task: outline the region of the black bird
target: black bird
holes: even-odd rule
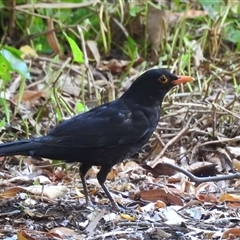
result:
[[[171,88],[176,85],[182,83],[191,82],[193,78],[186,76],[177,76],[164,69],[153,69],[146,72],[136,79],[130,87],[120,98],[92,109],[89,111],[69,119],[52,129],[46,136],[0,144],[0,156],[20,155],[61,160],[68,163],[75,162],[81,162],[79,173],[83,186],[87,204],[91,203],[89,197],[85,180],[85,175],[92,166],[102,166],[97,175],[97,180],[110,200],[114,209],[119,209],[116,203],[113,199],[104,183],[109,172],[114,165],[133,155],[141,149],[150,138],[158,123],[160,115],[160,108],[164,97]]]

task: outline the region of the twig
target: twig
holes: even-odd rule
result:
[[[224,111],[225,111],[231,115],[237,118],[238,119],[240,119],[240,117],[231,111],[230,111],[216,103],[214,103],[212,104],[219,108],[223,110]]]
[[[198,186],[201,183],[205,182],[218,181],[226,180],[230,180],[238,178],[240,178],[240,173],[230,174],[222,176],[204,177],[197,177],[191,173],[184,169],[175,165],[174,165],[167,163],[163,163],[167,166],[182,173],[188,177],[191,181],[196,183]]]
[[[217,116],[216,112],[217,108],[216,110],[216,105],[215,105],[222,94],[221,95],[222,91],[219,91],[216,96],[213,103],[212,104],[212,125],[213,133],[213,137],[216,137],[216,132],[217,134],[216,130]]]
[[[173,138],[169,141],[167,143],[162,150],[158,156],[153,160],[151,164],[154,166],[158,160],[160,158],[164,155],[165,151],[179,139],[180,139],[180,137],[184,135],[187,131],[188,133],[189,127],[186,127],[184,128]]]
[[[154,135],[157,141],[160,145],[163,149],[165,146],[164,142],[162,140],[157,132],[154,132]]]
[[[201,145],[195,147],[197,147],[204,146],[213,144],[224,143],[234,143],[240,141],[240,136],[235,136],[237,137],[229,139],[215,140],[202,143],[201,144]]]

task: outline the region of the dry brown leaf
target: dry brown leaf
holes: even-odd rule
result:
[[[178,183],[182,181],[182,176],[178,176],[180,177],[169,177],[167,178],[167,182],[170,184]]]
[[[67,176],[69,175],[65,174],[67,173],[63,171],[54,171],[53,173],[49,171],[46,168],[42,170],[44,174],[44,175],[48,176],[51,181],[54,182],[59,182],[64,181],[65,183],[67,182],[71,182],[71,178]],[[35,169],[33,170],[38,169],[37,167],[36,167],[32,169]],[[43,168],[41,167],[39,168],[41,169]]]
[[[165,10],[158,9],[151,5],[150,4],[148,8],[147,19],[147,30],[149,38],[149,40],[151,44],[151,61],[154,63],[158,62],[159,55],[158,57],[158,55],[160,43],[164,37],[166,38],[167,29],[166,18],[165,20],[166,16]]]
[[[196,10],[192,9],[187,11],[186,11],[183,16],[185,18],[190,18],[203,17],[207,15],[209,13],[206,11],[200,10]]]
[[[31,103],[32,104],[36,103],[42,96],[45,96],[45,93],[42,91],[37,91],[25,90],[23,93],[22,97],[22,101]],[[11,99],[16,102],[19,97],[20,96],[16,95]]]
[[[25,238],[22,233],[22,230],[21,230],[17,232],[17,239],[20,240],[29,240],[30,239],[31,240],[31,238]],[[25,233],[24,235],[26,235]]]
[[[49,18],[48,20],[47,29],[48,33],[46,35],[47,41],[51,48],[53,49],[54,53],[60,55],[58,56],[62,56],[62,52],[57,38],[54,30],[54,23],[52,18]]]
[[[96,67],[98,68],[100,64],[101,60],[101,55],[100,57],[99,51],[97,45],[97,43],[95,41],[91,40],[87,40],[86,43],[87,49],[86,47],[87,51],[88,58],[95,59],[96,63]]]
[[[223,232],[221,239],[236,239],[236,237],[240,237],[240,228],[233,228],[229,229]]]
[[[27,190],[23,188],[19,187],[14,187],[9,189],[8,189],[3,192],[0,193],[0,199],[2,198],[6,199],[10,198],[15,197],[17,193],[22,192],[27,192]]]
[[[154,161],[152,161],[148,162],[149,166],[151,166],[153,168],[159,163],[168,163],[173,165],[176,164],[176,161],[167,157],[164,156],[160,158],[155,158]]]
[[[175,26],[173,25],[185,18],[188,19],[188,18],[192,19],[193,18],[206,16],[208,13],[207,11],[197,10],[192,9],[185,12],[174,12],[166,11],[166,19],[170,27],[171,26]]]
[[[173,193],[168,192],[164,189],[154,189],[152,190],[144,190],[137,193],[131,196],[130,197],[135,200],[141,199],[145,201],[149,201],[156,202],[159,200],[164,202],[167,205],[176,205],[183,206],[183,202],[178,196],[171,194]]]
[[[215,203],[219,202],[217,198],[214,194],[208,193],[210,194],[196,194],[196,198],[200,201],[202,202]]]
[[[225,193],[221,195],[218,200],[221,202],[227,202],[225,201],[232,202],[240,202],[240,195],[235,194],[231,194]]]
[[[149,167],[151,166],[145,165],[140,166],[142,167],[148,171],[148,172],[152,173],[154,177],[158,177],[162,175],[165,176],[171,176],[175,174],[176,172],[176,170],[168,166],[167,166],[163,163],[159,163],[153,168]]]
[[[213,164],[206,162],[198,162],[193,164],[189,167],[193,170],[189,171],[194,175],[198,177],[202,177],[217,176],[215,175],[219,173],[216,168],[217,164]]]
[[[229,208],[235,209],[239,209],[240,207],[240,202],[230,202],[226,203],[226,206]]]
[[[105,70],[109,70],[111,72],[125,72],[127,70],[129,63],[128,61],[122,61],[115,59],[113,59],[109,61],[105,67]]]
[[[193,199],[188,202],[180,209],[178,210],[180,211],[184,209],[189,208],[196,205],[202,205],[202,202],[198,200],[194,199]]]
[[[113,168],[114,169],[110,169],[112,170],[108,173],[107,178],[107,179],[111,181],[115,179],[115,178],[118,174],[118,171],[117,170]]]
[[[131,68],[130,69],[130,64],[132,64],[128,61],[123,60],[111,59],[111,60],[107,62],[105,61],[101,61],[101,66],[99,66],[99,70],[103,70],[102,71],[106,70],[112,72],[118,73],[121,72],[126,72],[124,71],[129,70],[130,75],[135,74],[136,74],[136,72],[135,68]],[[142,63],[144,60],[141,58],[137,58],[133,64],[133,66],[135,67]]]

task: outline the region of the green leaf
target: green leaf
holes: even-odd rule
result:
[[[2,48],[2,49],[6,49],[7,50],[17,57],[21,59],[23,59],[21,57],[23,53],[23,52],[15,48],[9,46],[5,46],[3,47]]]
[[[84,63],[83,53],[82,52],[76,43],[72,38],[68,37],[66,33],[64,33],[65,36],[71,48],[74,59],[74,61],[80,63]]]
[[[21,75],[28,79],[31,79],[30,72],[29,74],[28,68],[25,62],[18,56],[18,52],[16,51],[11,52],[9,49],[12,49],[10,48],[3,47],[1,51],[0,49],[0,55],[6,60],[5,63],[7,61],[10,67],[10,69],[8,67],[8,70],[12,70],[19,72]]]
[[[0,78],[7,82],[9,82],[11,78],[10,72],[11,68],[11,66],[7,60],[0,54]]]
[[[77,102],[76,105],[75,109],[76,107],[76,113],[82,113],[86,111],[88,111],[88,107],[81,103],[82,102]]]
[[[6,121],[4,116],[3,119],[0,120],[0,130],[4,129],[6,125]]]
[[[135,59],[137,54],[137,49],[138,51],[137,45],[133,39],[129,36],[127,38],[127,43],[126,41],[125,46],[127,50],[127,52],[128,54],[131,59]]]
[[[4,1],[0,0],[0,8],[4,8],[5,7],[3,2]]]
[[[6,99],[1,97],[0,100],[0,106],[2,106],[4,111],[5,116],[7,120],[7,123],[10,124],[10,112],[8,104]]]
[[[39,186],[42,185],[38,182],[40,181],[34,180],[33,185],[35,186]]]
[[[140,12],[144,10],[144,8],[139,6],[134,5],[130,5],[129,14],[131,17],[136,17]]]
[[[240,30],[236,29],[233,24],[225,28],[225,33],[224,37],[229,41],[234,43],[238,43],[240,40]]]

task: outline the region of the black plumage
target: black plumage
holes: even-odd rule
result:
[[[117,205],[104,184],[106,177],[112,166],[131,156],[141,149],[151,136],[157,125],[159,120],[162,101],[167,92],[175,85],[192,81],[193,79],[187,76],[176,76],[168,71],[161,69],[154,69],[146,72],[136,79],[131,86],[119,99],[102,105],[82,114],[76,116],[63,122],[49,132],[46,136],[6,143],[0,145],[0,156],[20,155],[62,160],[66,162],[82,162],[79,171],[83,185],[87,203],[91,203],[90,202],[84,176],[92,166],[101,166],[97,179],[110,200],[114,208],[117,209]]]

